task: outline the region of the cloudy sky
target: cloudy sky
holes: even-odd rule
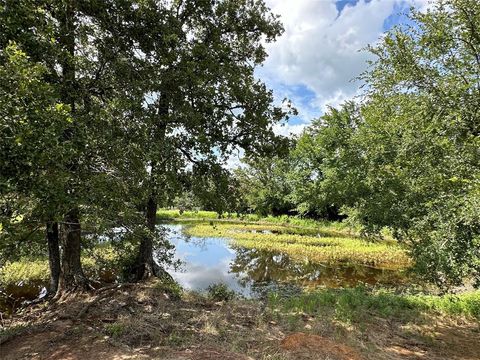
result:
[[[383,33],[395,25],[407,21],[403,15],[411,6],[424,9],[430,0],[265,0],[273,12],[280,15],[285,29],[284,33],[275,43],[267,45],[268,58],[263,67],[259,68],[257,74],[272,89],[279,100],[288,97],[299,111],[299,116],[293,119],[285,126],[277,129],[278,133],[286,134],[293,133],[298,134],[312,119],[321,115],[329,104],[335,106],[356,95],[359,83],[352,80],[366,69],[366,60],[370,57],[365,51],[361,51],[366,45],[376,43]]]

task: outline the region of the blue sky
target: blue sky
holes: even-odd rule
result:
[[[352,80],[366,69],[366,61],[371,57],[368,53],[360,50],[367,45],[377,42],[387,30],[398,24],[405,24],[407,19],[401,14],[407,12],[411,5],[424,10],[430,0],[265,0],[273,12],[279,15],[286,31],[275,43],[266,45],[269,56],[263,67],[258,69],[257,74],[273,90],[278,101],[286,97],[292,100],[299,112],[299,116],[291,119],[287,125],[275,131],[286,135],[290,133],[297,134],[315,118],[324,113],[328,106],[337,106],[346,100],[357,96],[360,83]]]

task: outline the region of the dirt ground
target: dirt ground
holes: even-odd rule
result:
[[[78,294],[65,297],[54,304],[40,304],[30,307],[10,318],[2,319],[2,336],[0,340],[0,356],[1,360],[26,359],[179,359],[212,360],[269,359],[312,359],[345,360],[378,359],[449,359],[480,360],[480,329],[478,323],[461,319],[431,318],[428,322],[406,323],[390,320],[371,318],[368,323],[352,325],[341,324],[331,318],[316,318],[305,316],[292,317],[274,312],[259,301],[236,300],[227,302],[215,302],[191,293],[177,300],[163,292],[154,282],[127,285],[90,294]]]

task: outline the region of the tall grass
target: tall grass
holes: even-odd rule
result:
[[[372,316],[387,318],[410,319],[419,317],[423,314],[435,314],[455,316],[462,316],[480,319],[480,291],[471,292],[458,295],[447,294],[442,296],[428,295],[399,295],[386,290],[370,290],[360,287],[351,289],[325,289],[286,298],[272,292],[269,297],[269,306],[273,309],[289,312],[304,313],[312,315],[318,315],[329,313],[339,320],[354,322],[361,322]]]
[[[17,261],[5,263],[0,269],[0,287],[5,287],[11,285],[37,283],[46,283],[50,278],[48,258],[41,258],[33,259],[23,258]],[[118,258],[117,254],[111,246],[102,245],[95,248],[88,253],[82,254],[82,265],[87,275],[94,276],[103,270],[106,265],[113,265]]]

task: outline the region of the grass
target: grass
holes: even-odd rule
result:
[[[161,209],[157,211],[157,219],[161,220],[182,219],[217,219],[219,215],[215,212],[211,211],[201,211],[203,210],[196,211],[192,211],[188,210],[181,213],[176,209],[171,210],[169,209]],[[232,214],[232,216],[236,216]]]
[[[349,289],[325,289],[286,298],[271,293],[269,297],[269,307],[273,310],[290,313],[301,313],[313,316],[329,313],[339,320],[358,323],[368,321],[369,317],[375,316],[383,318],[393,318],[407,320],[419,318],[422,314],[445,315],[456,317],[461,316],[480,320],[480,291],[469,292],[457,295],[450,294],[441,296],[429,295],[401,295],[385,290],[370,290],[361,287]]]
[[[335,228],[331,229],[326,226],[316,228],[317,235],[313,236],[311,229],[306,229],[261,223],[257,224],[236,224],[216,222],[210,224],[200,223],[193,224],[186,229],[187,234],[194,236],[205,237],[215,236],[229,238],[238,246],[286,253],[293,259],[299,261],[308,261],[332,264],[340,263],[366,265],[380,268],[397,269],[403,269],[411,266],[411,261],[404,249],[392,241],[371,242]]]
[[[9,327],[0,327],[0,345],[13,338],[20,335],[26,331],[27,329],[28,331],[28,325],[22,324],[20,325],[16,325]]]
[[[0,285],[3,286],[13,285],[22,282],[27,284],[37,282],[46,282],[49,278],[49,269],[48,260],[34,260],[23,259],[13,262],[7,262],[0,270]]]
[[[279,216],[269,216],[265,217],[255,214],[242,214],[238,215],[234,213],[225,213],[219,218],[218,213],[211,211],[184,211],[181,215],[179,210],[175,209],[161,209],[157,211],[157,218],[160,220],[175,220],[179,221],[198,220],[215,220],[227,222],[232,222],[236,223],[240,222],[245,223],[262,223],[294,227],[300,227],[306,230],[311,230],[316,231],[323,228],[328,228],[330,231],[335,230],[341,232],[349,232],[356,231],[359,229],[352,229],[346,224],[341,222],[323,221],[308,219],[296,216],[289,216],[285,215]]]
[[[17,261],[5,263],[0,269],[0,286],[5,287],[12,285],[23,284],[25,285],[43,283],[47,283],[50,277],[48,258],[43,258],[33,259],[23,258]],[[83,254],[82,259],[82,265],[88,276],[93,276],[98,275],[107,264],[113,264],[117,257],[117,255],[112,247],[108,246],[98,246],[87,254]]]

